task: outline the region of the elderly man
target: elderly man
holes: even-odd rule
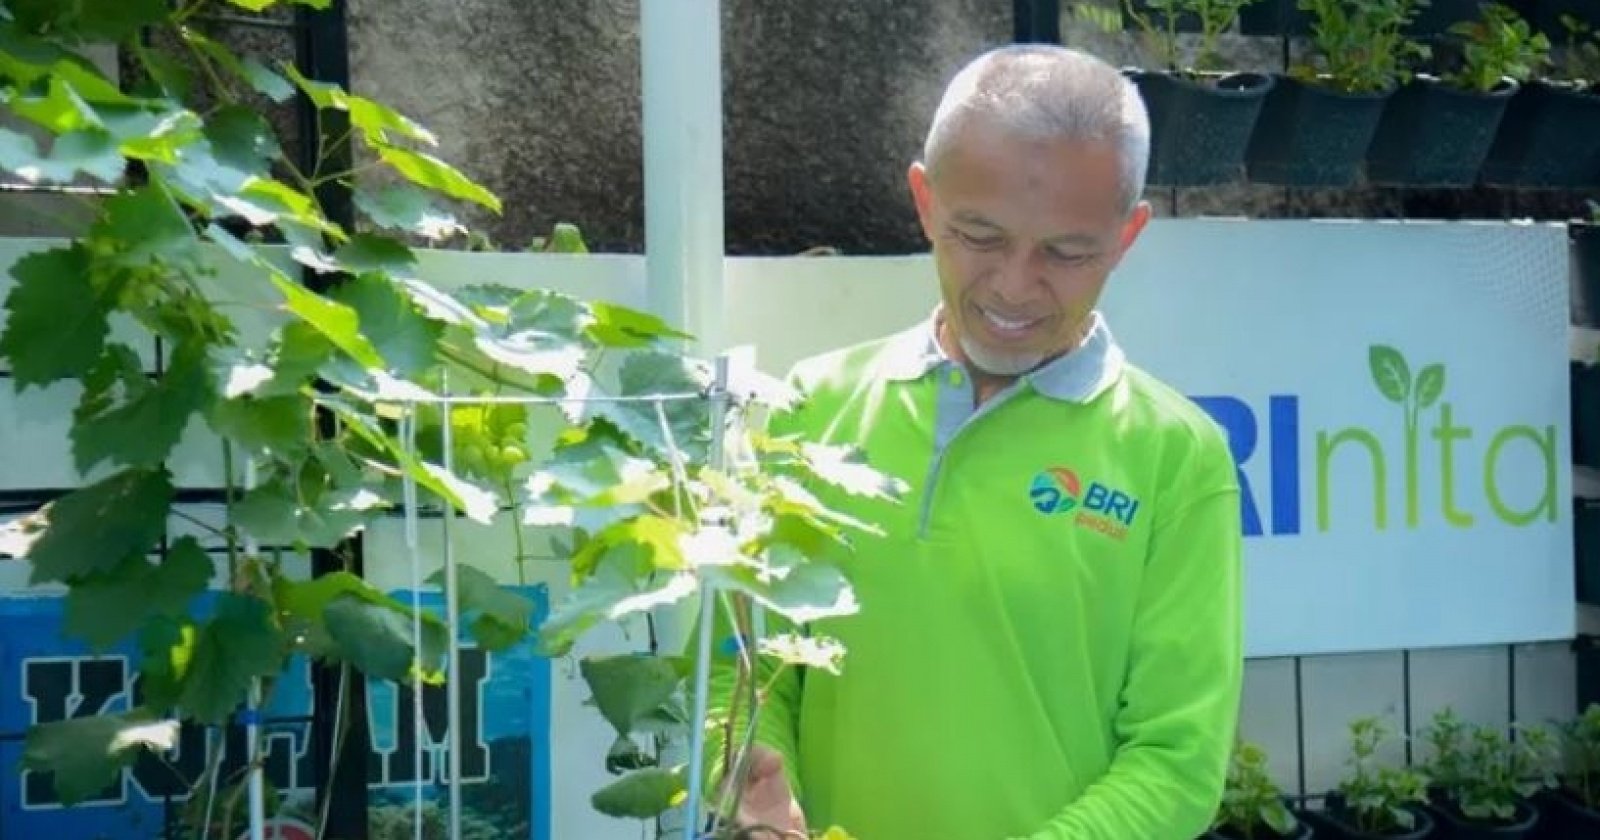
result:
[[[862,604],[859,614],[806,628],[847,647],[842,674],[786,671],[774,682],[763,711],[739,820],[787,832],[838,825],[864,840],[1190,840],[1205,831],[1218,803],[1234,733],[1242,672],[1240,511],[1236,472],[1221,430],[1195,405],[1126,359],[1096,304],[1108,279],[1151,215],[1141,198],[1150,132],[1142,100],[1115,68],[1081,52],[1051,46],[1011,46],[983,55],[955,76],[936,112],[921,161],[909,167],[909,185],[934,257],[943,302],[928,320],[903,333],[808,360],[792,376],[808,400],[777,431],[862,447],[874,467],[907,480],[911,492],[898,506],[828,493],[823,501],[882,528],[842,562]],[[713,709],[725,708],[733,680],[726,652],[715,662]]]

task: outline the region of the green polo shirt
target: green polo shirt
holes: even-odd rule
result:
[[[940,353],[930,321],[897,336],[822,355],[798,365],[791,378],[807,401],[773,431],[863,449],[870,464],[909,483],[900,504],[862,500],[823,486],[812,487],[824,503],[881,527],[883,536],[856,537],[854,554],[837,559],[856,591],[860,612],[805,628],[845,644],[842,674],[789,670],[775,683],[758,725],[758,739],[784,754],[811,828],[839,825],[862,840],[1190,840],[1206,830],[1218,803],[1234,734],[1242,675],[1241,526],[1237,473],[1221,429],[1191,401],[1126,361],[1099,315],[1085,343],[977,408],[966,371]],[[723,645],[714,668],[712,709],[722,711],[733,685],[729,648]]]

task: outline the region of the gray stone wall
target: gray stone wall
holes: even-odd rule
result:
[[[1011,0],[725,0],[723,13],[726,219],[730,253],[785,253],[821,245],[856,253],[913,250],[922,246],[903,179],[945,79],[964,59],[1011,36]],[[559,220],[578,223],[595,249],[637,251],[644,245],[638,0],[461,0],[443,5],[429,0],[350,0],[352,85],[416,118],[440,134],[440,153],[497,192],[506,204],[500,219],[468,213],[502,247],[522,246]]]

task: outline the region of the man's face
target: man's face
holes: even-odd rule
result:
[[[1132,214],[1122,212],[1119,157],[1112,144],[1019,139],[995,129],[972,127],[954,138],[933,180],[920,163],[912,166],[909,177],[921,224],[932,245],[943,298],[947,335],[958,343],[968,362],[992,375],[1020,375],[1079,343],[1107,278],[1142,229],[1150,212],[1142,202]]]

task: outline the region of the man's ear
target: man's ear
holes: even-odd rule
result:
[[[1140,201],[1124,223],[1119,236],[1119,250],[1125,252],[1131,248],[1147,224],[1152,214],[1152,208],[1148,201]]]
[[[918,217],[925,236],[931,242],[935,238],[932,219],[932,205],[933,201],[932,190],[928,173],[924,165],[919,161],[911,164],[907,174],[908,182]]]

